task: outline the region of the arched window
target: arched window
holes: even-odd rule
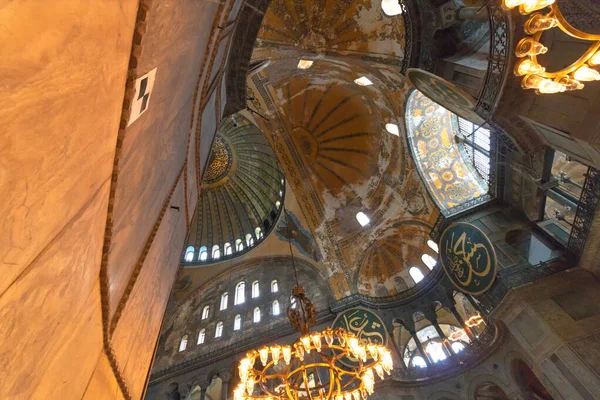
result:
[[[277,293],[278,291],[278,284],[277,280],[273,280],[271,283],[271,292],[273,293]]]
[[[242,239],[237,239],[235,243],[236,247],[236,251],[238,252],[243,250],[244,249],[244,245],[242,241]]]
[[[275,203],[277,209],[279,209],[281,205],[281,202],[280,201],[276,201],[276,205]]]
[[[279,302],[276,300],[274,300],[272,304],[272,312],[274,316],[279,315],[280,313],[280,309]]]
[[[198,335],[198,337],[197,344],[199,345],[204,343],[205,339],[205,328],[201,329]]]
[[[431,256],[427,254],[423,254],[421,257],[421,259],[426,266],[427,266],[431,271],[436,264],[437,264],[437,260]]]
[[[255,230],[255,235],[257,239],[261,239],[263,238],[263,234],[261,229],[260,227],[256,227]]]
[[[427,365],[423,357],[421,356],[416,356],[412,359],[412,363],[413,367],[421,368],[425,368]]]
[[[220,306],[220,310],[224,310],[227,308],[228,304],[228,293],[226,292],[222,294],[221,299]]]
[[[241,281],[243,282],[239,282],[236,286],[234,300],[234,305],[236,305],[241,304],[245,302],[245,282]]]
[[[240,330],[241,328],[241,315],[239,314],[237,314],[234,319],[234,331]]]
[[[454,352],[454,353],[458,353],[464,350],[465,346],[462,342],[458,341],[454,341],[456,342],[452,342],[451,346]]]
[[[180,352],[184,351],[186,349],[188,340],[188,336],[186,335],[184,335],[181,340],[180,342],[179,351]]]
[[[409,273],[411,277],[414,281],[415,283],[419,283],[423,278],[424,280],[424,276],[420,269],[416,267],[412,267],[409,269]]]
[[[223,321],[222,323],[221,321],[217,323],[216,328],[215,334],[215,338],[218,338],[222,336],[223,330]]]
[[[259,286],[259,282],[258,281],[254,281],[252,285],[252,298],[258,298],[260,294]]]
[[[188,246],[185,253],[184,259],[186,262],[190,262],[193,261],[194,253],[195,250],[193,246]]]
[[[436,363],[439,361],[445,360],[447,358],[446,354],[443,349],[443,346],[441,342],[430,342],[426,347],[426,351],[433,362]]]
[[[384,12],[387,16],[393,16],[402,14],[402,9],[400,5],[398,0],[382,0],[381,5]]]
[[[208,305],[204,307],[202,311],[201,318],[203,320],[207,319],[209,316],[209,311],[210,307]]]
[[[224,255],[227,256],[232,254],[232,247],[230,243],[228,242],[224,244]]]
[[[254,244],[254,239],[251,234],[246,234],[246,246],[249,247],[253,246]]]
[[[254,310],[253,315],[253,322],[256,323],[260,322],[261,317],[261,313],[259,308],[257,306]]]
[[[290,295],[290,300],[291,308],[294,309],[295,309],[297,305],[297,301],[295,297],[291,296]]]
[[[207,247],[206,246],[202,246],[200,249],[199,254],[199,260],[202,261],[206,261],[208,256],[207,249]]]
[[[439,248],[437,244],[433,240],[429,239],[427,242],[427,244],[435,253],[439,253]]]
[[[212,259],[216,260],[220,258],[220,250],[219,245],[214,245],[212,249]]]

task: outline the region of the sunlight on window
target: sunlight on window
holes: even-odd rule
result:
[[[235,243],[236,245],[236,251],[238,252],[243,250],[244,249],[244,245],[243,244],[242,239],[237,239]]]
[[[438,342],[430,342],[426,347],[426,351],[429,355],[431,359],[434,363],[445,360],[447,356],[446,355],[443,349],[443,347],[442,343]]]
[[[208,305],[203,308],[201,319],[204,320],[208,318],[209,316],[209,309],[210,307]]]
[[[399,136],[399,128],[396,124],[388,123],[385,126],[385,130],[386,128],[387,132],[396,136]]]
[[[185,350],[187,346],[188,337],[186,334],[181,340],[179,348],[179,352],[181,352]]]
[[[434,252],[439,253],[439,249],[438,244],[431,240],[429,240],[428,239],[427,244]]]
[[[372,85],[373,84],[372,81],[367,78],[368,77],[363,76],[354,80],[354,81],[357,85],[364,86]]]
[[[462,342],[456,341],[452,343],[451,346],[455,353],[458,353],[465,349],[465,345]]]
[[[200,249],[199,256],[199,260],[202,261],[206,261],[208,255],[206,246],[202,246]]]
[[[215,337],[216,338],[218,338],[222,336],[223,330],[223,322],[218,322],[216,326]]]
[[[356,218],[360,224],[363,227],[370,223],[370,220],[368,216],[362,212],[358,212],[356,215]]]
[[[420,269],[416,267],[412,267],[409,269],[409,273],[411,277],[414,281],[415,283],[419,283],[420,281],[424,279],[424,276]]]
[[[259,282],[258,281],[254,281],[252,285],[252,298],[258,298],[260,294],[259,286]]]
[[[202,329],[199,333],[197,342],[198,346],[199,344],[203,344],[205,340],[205,329]]]
[[[415,356],[412,360],[412,364],[414,367],[421,368],[425,368],[427,365],[423,357],[421,356]]]
[[[234,323],[234,331],[240,330],[241,328],[241,316],[242,315],[238,314],[235,316]]]
[[[236,286],[234,300],[234,305],[244,304],[245,300],[245,282],[241,281],[243,282],[239,282]]]
[[[220,310],[224,310],[227,308],[228,304],[228,293],[226,292],[222,294],[221,299],[220,306]]]
[[[278,284],[277,280],[273,280],[271,283],[271,292],[273,293],[277,293],[278,291]]]
[[[259,308],[257,306],[254,310],[253,315],[253,322],[256,323],[260,322],[261,318],[261,313]]]
[[[279,315],[280,313],[280,309],[279,304],[277,300],[274,300],[272,304],[272,312],[274,316]]]
[[[421,257],[421,259],[426,266],[427,266],[431,271],[436,264],[437,264],[437,260],[431,256],[427,254],[423,254]]]
[[[230,243],[228,242],[224,244],[224,254],[225,256],[233,254],[232,253],[232,247]]]
[[[186,262],[190,262],[193,261],[194,254],[194,250],[195,250],[193,246],[188,246],[188,247],[186,250],[186,251],[184,259]]]
[[[398,0],[382,0],[381,5],[384,12],[387,16],[391,16],[400,15],[402,14],[402,9],[400,5]]]
[[[313,61],[309,60],[306,60],[300,59],[297,66],[298,69],[308,69],[313,65]]]

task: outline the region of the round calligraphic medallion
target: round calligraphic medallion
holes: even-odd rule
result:
[[[474,225],[460,222],[451,225],[441,235],[439,246],[439,252],[442,265],[446,274],[456,288],[465,293],[473,295],[480,295],[489,289],[495,280],[497,269],[497,259],[493,245],[484,233]]]
[[[363,308],[352,308],[338,314],[332,325],[332,329],[343,328],[349,332],[354,333],[362,343],[366,343],[370,342],[376,344],[387,346],[387,334],[384,323],[378,315],[370,310]],[[352,357],[346,357],[339,360],[344,364],[353,368],[358,366],[358,361]]]
[[[478,125],[483,125],[486,121],[478,115],[474,110],[476,106],[477,102],[471,95],[460,89],[450,82],[436,75],[424,70],[411,68],[406,71],[406,76],[419,91],[439,105],[459,116],[472,122]]]

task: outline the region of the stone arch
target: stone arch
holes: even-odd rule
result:
[[[485,385],[489,384],[497,386],[507,396],[511,393],[509,386],[508,384],[495,376],[487,374],[483,374],[474,377],[469,384],[467,391],[469,400],[482,400],[482,398],[477,396],[478,389]],[[509,398],[507,397],[505,399],[499,398],[505,400],[509,400]]]

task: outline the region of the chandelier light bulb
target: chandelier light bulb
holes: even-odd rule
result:
[[[344,396],[342,394],[338,394],[335,396],[335,400],[344,400]]]
[[[311,346],[311,340],[310,336],[307,335],[300,338],[301,341],[305,351],[306,351],[307,354],[310,354]]]
[[[358,338],[355,336],[353,336],[349,338],[348,342],[348,346],[354,357],[358,357],[360,349],[359,350],[359,345]]]
[[[380,365],[382,364],[378,364],[375,366],[375,370],[377,374],[380,378],[382,381],[384,378],[384,371],[382,366]]]
[[[368,351],[371,357],[376,361],[378,360],[379,352],[378,354],[377,346],[371,343],[370,342],[367,346]]]
[[[254,389],[255,381],[253,377],[250,377],[246,382],[246,390],[248,394],[248,395],[252,396]]]
[[[282,349],[283,357],[286,364],[288,366],[291,360],[291,355],[292,351],[290,346],[286,345],[282,347]]]
[[[359,349],[359,354],[358,354],[363,363],[366,363],[367,359],[367,352],[365,347],[364,346],[360,346]]]
[[[241,383],[235,388],[234,393],[234,399],[236,400],[240,400],[244,399],[245,386],[244,383]]]
[[[281,350],[281,346],[277,345],[271,347],[271,352],[274,366],[275,365],[277,365],[280,357]]]
[[[306,60],[300,59],[297,66],[298,69],[308,69],[313,65],[313,61],[309,60]]]
[[[521,14],[526,15],[534,11],[536,11],[546,7],[555,3],[556,0],[524,0],[520,6],[519,10]]]
[[[328,346],[331,347],[333,344],[333,331],[331,328],[327,328],[324,332],[325,339]]]
[[[524,28],[526,32],[531,35],[537,32],[544,31],[552,28],[558,25],[558,20],[552,16],[545,16],[539,13],[536,13],[526,22]]]
[[[353,400],[360,400],[360,394],[359,390],[354,390],[352,393]]]
[[[321,334],[320,332],[316,332],[311,335],[311,337],[312,341],[317,352],[320,352],[321,350]]]
[[[516,47],[515,53],[517,57],[521,58],[529,56],[534,56],[544,54],[548,51],[548,48],[544,46],[540,43],[530,37],[527,37],[520,40]]]
[[[344,395],[344,400],[352,400],[352,396],[350,392],[345,392]]]
[[[337,337],[340,344],[343,348],[346,344],[346,337],[344,333],[338,332]]]
[[[583,81],[593,81],[600,80],[600,72],[597,71],[591,68],[586,65],[583,65],[576,70],[573,76],[576,80]]]
[[[360,393],[363,400],[367,400],[368,396],[366,389],[362,388],[361,389]]]
[[[565,87],[567,91],[580,90],[584,88],[584,84],[575,79],[572,79],[568,76],[564,76],[557,80],[557,82],[565,86]]]
[[[539,74],[545,72],[545,68],[540,66],[537,62],[529,59],[524,59],[516,63],[515,70],[515,75],[519,76],[523,76],[533,74]]]
[[[302,361],[304,361],[304,349],[302,343],[298,342],[297,341],[294,345],[296,352],[297,357]]]
[[[266,365],[268,361],[269,351],[268,346],[267,348],[266,346],[258,350],[259,353],[261,362],[264,367]]]
[[[589,61],[589,64],[594,65],[600,65],[600,51],[597,51],[591,58]]]

